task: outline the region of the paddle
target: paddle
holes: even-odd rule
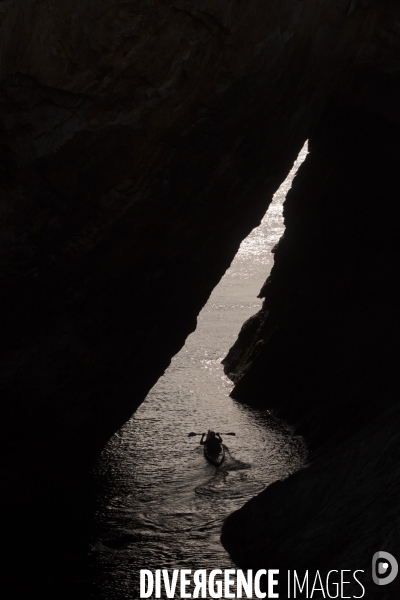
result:
[[[191,437],[199,435],[204,435],[201,433],[190,432],[188,435],[188,437]],[[236,433],[232,432],[225,432],[227,433],[222,433],[219,435],[225,435],[236,436]]]

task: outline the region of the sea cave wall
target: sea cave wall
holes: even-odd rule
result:
[[[1,461],[13,488],[32,473],[36,482],[42,475],[86,471],[110,436],[128,419],[195,327],[196,316],[233,257],[241,241],[260,220],[270,200],[343,75],[344,67],[362,53],[377,22],[391,26],[391,14],[363,6],[351,11],[345,2],[248,2],[144,1],[119,3],[70,0],[56,6],[51,0],[6,0],[0,3],[1,206],[2,336]],[[390,46],[382,51],[391,65],[393,51]]]
[[[297,173],[284,205],[285,233],[274,249],[275,262],[271,273],[260,292],[263,308],[245,324],[224,362],[226,374],[236,383],[231,396],[239,401],[267,410],[288,422],[294,435],[304,435],[310,446],[309,465],[300,472],[274,484],[226,519],[221,539],[236,563],[245,568],[275,568],[320,571],[323,579],[331,569],[362,569],[367,598],[398,598],[398,582],[380,587],[371,581],[372,556],[381,549],[399,557],[400,489],[399,446],[400,412],[399,330],[399,265],[400,193],[398,166],[400,157],[396,86],[384,74],[360,73],[359,80],[333,92],[330,102],[309,137],[309,154]],[[362,592],[355,581],[344,592],[351,597]],[[324,597],[320,591],[312,597]]]
[[[306,435],[313,445],[319,446],[328,440],[345,438],[397,401],[400,374],[397,368],[399,352],[399,289],[397,283],[400,254],[397,241],[400,222],[398,165],[400,140],[397,129],[375,113],[341,107],[337,110],[331,109],[321,120],[309,140],[309,154],[300,168],[284,204],[285,233],[274,249],[274,267],[259,295],[264,299],[262,310],[244,325],[236,343],[224,360],[225,370],[235,382],[232,397],[269,410],[290,423],[295,433]]]
[[[5,501],[11,502],[37,483],[87,471],[110,436],[129,418],[195,327],[197,315],[233,258],[241,241],[261,219],[277,187],[283,181],[305,140],[310,139],[310,156],[294,184],[303,200],[289,199],[286,210],[287,235],[279,247],[264,311],[251,323],[225,367],[237,381],[236,397],[274,409],[304,432],[320,437],[325,426],[335,436],[340,418],[353,425],[361,411],[364,426],[373,418],[372,399],[365,412],[359,410],[363,384],[372,396],[391,369],[380,353],[386,335],[394,336],[394,298],[387,286],[396,251],[396,185],[391,168],[396,169],[399,93],[399,10],[395,1],[277,1],[192,0],[121,2],[102,1],[3,0],[0,4],[0,95],[2,334],[1,416],[0,455]],[[357,374],[342,376],[347,364],[338,358],[349,338],[339,339],[349,323],[361,336],[353,355]],[[396,383],[390,377],[379,399],[380,411],[392,406]],[[318,369],[303,369],[306,356],[313,358],[312,339],[319,343]],[[362,377],[371,374],[374,355],[380,371],[373,388]],[[393,194],[381,193],[381,177],[389,173]],[[376,246],[366,258],[362,251],[372,229]],[[261,356],[279,363],[272,377]],[[368,207],[373,207],[380,225],[376,235]],[[324,381],[330,363],[333,389]],[[285,377],[282,394],[277,394],[280,375]],[[355,297],[346,302],[346,284]],[[330,254],[324,239],[337,247]],[[337,304],[328,299],[333,288]],[[356,314],[352,322],[347,304]]]
[[[382,589],[371,581],[372,556],[381,549],[399,557],[399,536],[400,516],[398,506],[400,490],[399,445],[400,416],[399,327],[399,287],[397,283],[400,255],[397,239],[400,224],[398,163],[399,159],[399,132],[392,124],[369,111],[342,107],[323,116],[309,141],[309,154],[300,168],[284,205],[286,231],[275,249],[275,265],[260,294],[264,299],[262,310],[245,324],[224,362],[226,371],[236,383],[232,396],[238,400],[270,411],[290,424],[294,434],[304,435],[310,446],[309,465],[298,473],[272,485],[226,520],[221,539],[235,561],[244,568],[266,568],[295,569],[300,573],[320,571],[323,581],[330,570],[363,570],[362,579],[367,598],[396,598],[399,588],[395,582]],[[353,579],[344,596],[358,596],[362,590]]]

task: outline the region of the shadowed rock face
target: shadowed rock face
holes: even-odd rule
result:
[[[271,275],[259,294],[265,298],[262,310],[246,323],[236,343],[224,361],[226,370],[236,382],[232,397],[271,409],[291,423],[297,433],[305,434],[315,445],[334,435],[344,437],[376,416],[379,402],[379,412],[397,402],[400,380],[397,364],[399,353],[399,289],[397,283],[400,250],[397,242],[400,225],[400,182],[397,169],[400,139],[398,130],[384,120],[360,111],[342,109],[323,118],[309,141],[309,155],[299,171],[284,206],[286,232],[275,249],[275,262]]]
[[[297,174],[284,206],[286,232],[275,249],[275,265],[259,296],[265,299],[262,310],[245,324],[224,362],[226,372],[236,384],[231,396],[241,401],[270,410],[290,423],[295,433],[305,435],[312,447],[311,466],[281,482],[275,483],[226,520],[221,539],[237,564],[245,568],[273,568],[320,571],[326,576],[330,569],[363,569],[367,598],[398,598],[398,582],[379,588],[371,581],[371,561],[374,553],[384,549],[399,558],[398,534],[400,525],[398,502],[400,491],[398,450],[400,373],[398,368],[400,331],[398,274],[400,261],[399,235],[400,223],[398,164],[400,160],[399,121],[389,104],[398,101],[398,90],[389,77],[360,72],[347,89],[347,99],[342,88],[337,90],[310,136],[309,155]],[[346,590],[347,596],[358,596],[362,589],[354,583]]]
[[[4,0],[0,5],[0,91],[2,179],[1,184],[2,354],[1,455],[4,476],[18,490],[18,474],[46,475],[86,470],[111,434],[132,414],[195,326],[197,314],[232,259],[242,239],[260,221],[272,195],[289,170],[304,140],[312,135],[322,115],[349,105],[356,111],[370,111],[396,128],[398,111],[398,8],[396,2],[305,2],[256,0],[248,2],[178,0],[115,3],[103,1]]]
[[[310,580],[309,597],[316,571],[320,572],[324,585],[330,570],[362,570],[357,576],[365,588],[365,599],[398,599],[399,585],[397,581],[381,588],[372,582],[371,572],[372,558],[377,551],[385,550],[399,557],[399,531],[400,525],[398,503],[400,484],[399,451],[399,404],[377,417],[375,422],[358,431],[350,440],[317,457],[310,466],[285,480],[276,482],[228,518],[224,525],[222,540],[235,562],[243,568],[261,569],[280,568],[280,598],[287,598],[286,570],[297,570],[301,580],[308,569]],[[343,597],[362,597],[362,589],[347,571],[344,579],[351,584],[344,586]],[[336,594],[333,585],[330,589],[331,598]],[[319,591],[311,597],[324,598]],[[335,581],[337,574],[332,573],[331,582]],[[307,597],[298,593],[298,597]]]
[[[341,107],[340,111],[332,109],[322,117],[309,142],[310,153],[300,168],[284,206],[286,231],[275,250],[275,265],[260,295],[265,298],[262,310],[247,322],[225,361],[225,369],[236,382],[232,395],[238,399],[270,410],[289,421],[297,433],[305,434],[313,449],[310,466],[284,481],[273,485],[227,519],[221,539],[237,564],[254,568],[273,568],[320,571],[326,576],[330,569],[362,569],[367,598],[397,598],[399,589],[395,582],[382,589],[371,582],[371,562],[373,554],[381,549],[399,557],[398,534],[400,523],[398,500],[400,491],[398,446],[400,373],[398,368],[400,331],[398,271],[400,262],[398,234],[400,228],[399,133],[397,126],[370,113]],[[362,589],[354,582],[346,588],[346,594],[358,596]]]

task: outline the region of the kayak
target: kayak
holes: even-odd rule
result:
[[[217,454],[216,452],[212,453],[209,452],[207,443],[205,443],[204,448],[204,455],[207,460],[212,464],[217,467],[219,467],[222,463],[224,459],[225,455],[225,450],[223,445],[221,443],[219,446],[219,451]]]

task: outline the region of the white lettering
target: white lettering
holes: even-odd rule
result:
[[[365,589],[362,583],[357,579],[356,574],[357,573],[359,572],[364,573],[364,571],[362,570],[356,570],[353,574],[353,576],[354,578],[361,587],[363,591],[361,596],[353,596],[353,598],[360,598],[364,597],[365,593]]]
[[[344,596],[344,590],[343,588],[344,584],[348,584],[351,582],[345,581],[344,582],[343,575],[346,572],[352,572],[349,570],[342,570],[341,573],[341,598],[350,598],[350,596]]]
[[[152,595],[153,591],[154,583],[154,579],[153,575],[151,571],[143,568],[140,572],[140,598],[148,598]],[[147,591],[146,588],[146,578],[147,580]]]
[[[157,598],[161,598],[161,572],[160,570],[156,570],[155,573],[155,597]]]
[[[254,583],[254,591],[257,598],[264,598],[266,597],[266,593],[261,592],[260,587],[260,580],[261,576],[266,574],[268,572],[264,569],[260,569],[262,570],[258,570],[255,576]]]
[[[234,579],[231,579],[230,576],[235,574],[235,570],[233,569],[226,569],[224,573],[224,597],[227,598],[235,598],[235,593],[230,592],[230,587],[235,583]]]
[[[338,598],[339,596],[339,584],[336,582],[332,584],[335,588],[336,586],[336,595],[332,596],[330,593],[330,582],[329,580],[331,573],[338,573],[338,571],[336,570],[332,570],[328,572],[326,581],[327,591],[326,589],[329,598]]]
[[[218,598],[218,599],[222,597],[222,583],[221,581],[217,581],[215,586],[214,584],[216,575],[222,575],[222,571],[218,569],[210,571],[209,582],[209,593],[212,598]]]
[[[194,578],[195,588],[193,594],[193,598],[199,598],[199,591],[201,590],[201,598],[207,598],[207,570],[196,570],[194,573]]]
[[[252,570],[247,570],[247,580],[242,570],[237,570],[237,598],[242,598],[242,590],[244,591],[247,598],[252,598],[253,593],[252,588]]]
[[[316,573],[316,574],[312,588],[310,598],[313,598],[314,591],[321,591],[323,595],[324,598],[326,598],[324,589],[321,578],[318,570]],[[320,586],[321,587],[316,587],[317,581],[317,579]]]
[[[175,569],[173,571],[171,585],[169,579],[168,570],[162,570],[164,585],[166,592],[167,598],[174,598],[177,581],[179,573],[179,570]]]
[[[186,576],[191,574],[191,570],[186,569],[182,569],[181,571],[180,588],[180,597],[183,598],[191,598],[191,593],[186,592],[186,588],[190,583],[190,579],[187,579]]]
[[[294,571],[294,598],[296,598],[296,582],[299,589],[299,592],[302,593],[305,586],[306,590],[306,597],[308,597],[308,571],[307,569],[306,574],[301,587],[300,584],[299,580],[297,576],[297,573],[298,572]]]
[[[280,570],[276,569],[271,569],[269,570],[268,571],[268,598],[279,598],[279,594],[275,592],[274,591],[274,587],[278,584],[278,580],[274,578],[274,575],[278,575]]]

